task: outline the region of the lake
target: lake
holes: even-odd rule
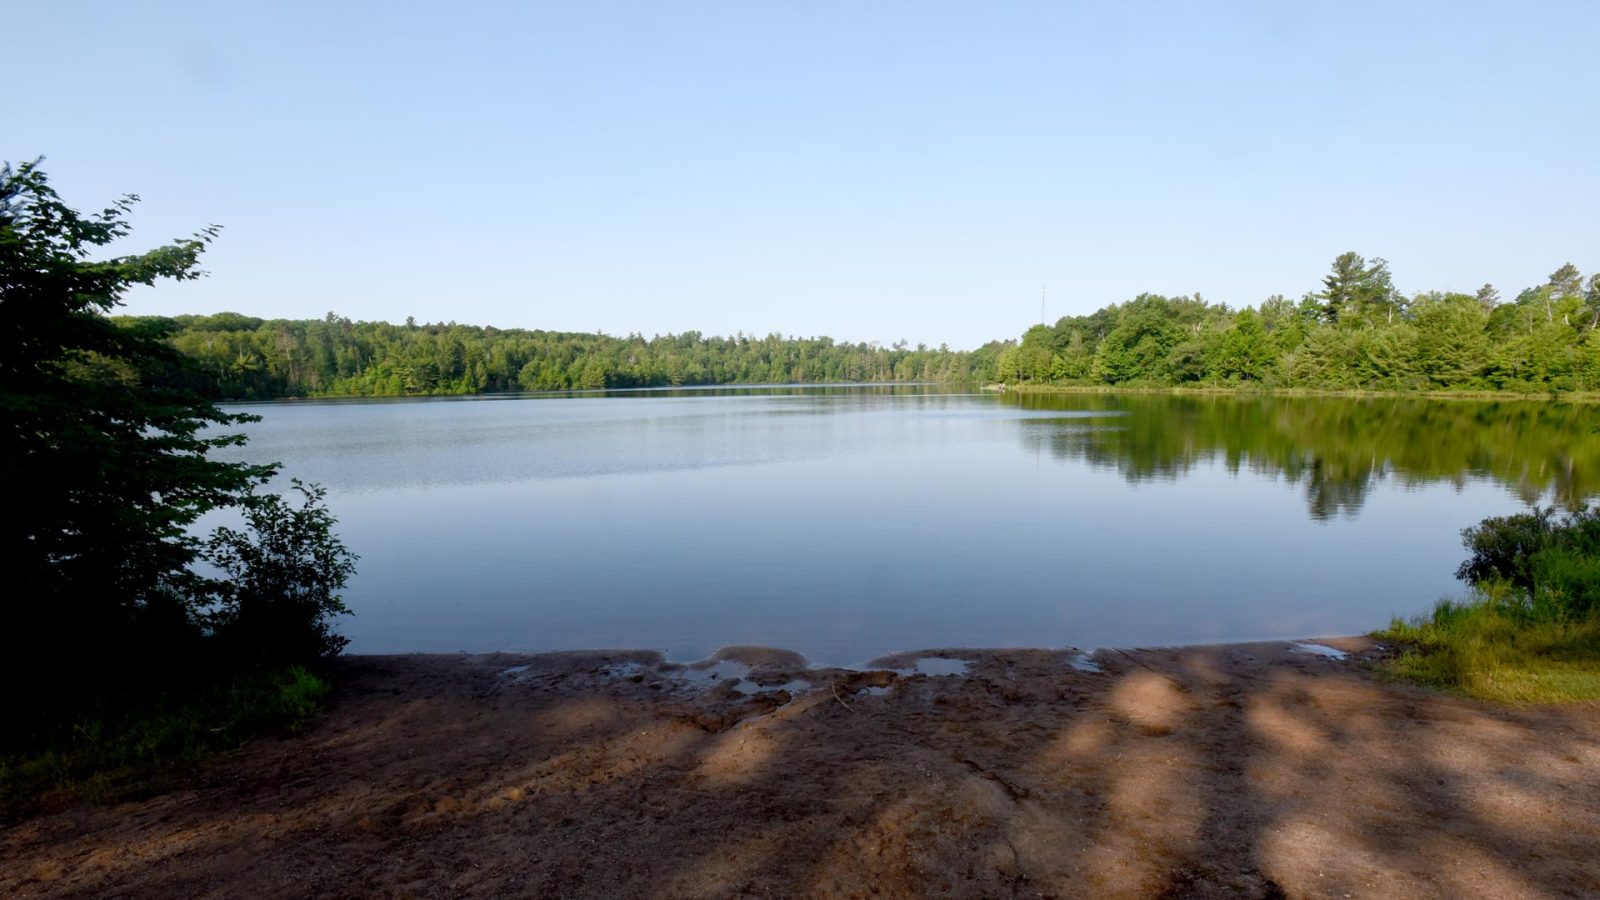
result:
[[[1456,591],[1462,527],[1539,502],[1584,503],[1600,486],[1600,408],[1541,402],[967,393],[936,387],[732,389],[374,401],[291,402],[229,406],[263,416],[235,457],[283,462],[285,475],[326,485],[342,538],[362,559],[345,596],[355,615],[340,621],[353,653],[648,648],[688,661],[734,643],[792,648],[821,663],[856,664],[887,652],[945,646],[1143,646],[1363,633]]]

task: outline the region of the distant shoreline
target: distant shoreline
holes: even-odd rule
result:
[[[1379,390],[1198,386],[1021,384],[921,381],[872,381],[856,382],[736,383],[530,391],[487,391],[464,393],[398,394],[318,394],[269,398],[220,398],[212,401],[221,404],[259,404],[412,400],[563,398],[633,394],[702,393],[724,390],[793,390],[920,387],[936,387],[1001,394],[1165,395],[1183,397],[1393,399],[1407,399],[1600,403],[1600,392],[1525,392],[1478,390],[1383,391]]]
[[[1444,390],[1410,391],[1338,390],[1302,388],[1272,388],[1248,386],[1232,387],[1204,386],[1146,386],[1029,384],[993,384],[983,386],[983,390],[1001,393],[1034,394],[1141,394],[1183,396],[1346,398],[1351,399],[1399,399],[1408,398],[1450,400],[1475,400],[1600,403],[1600,392],[1530,392]]]
[[[266,398],[213,399],[214,404],[264,404],[310,402],[355,402],[371,400],[419,400],[548,398],[553,399],[632,394],[658,395],[679,392],[694,394],[722,391],[797,390],[933,387],[979,390],[978,384],[973,382],[901,381],[868,382],[735,383],[574,389],[487,391],[463,393],[401,394],[319,394]]]

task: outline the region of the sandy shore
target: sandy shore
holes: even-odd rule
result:
[[[715,665],[674,666],[649,653],[347,658],[339,692],[322,724],[299,738],[258,741],[194,774],[179,790],[107,808],[75,806],[0,830],[0,896],[298,897],[313,896],[772,897],[1571,897],[1600,896],[1600,706],[1505,710],[1377,682],[1360,662],[1380,650],[1352,639],[1342,660],[1283,643],[1121,652],[940,651],[883,660],[876,672],[813,669],[783,651],[727,651]]]

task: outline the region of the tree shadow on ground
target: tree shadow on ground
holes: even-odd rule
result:
[[[206,768],[187,790],[104,809],[84,807],[19,823],[0,833],[0,891],[11,896],[558,896],[562,897],[887,896],[1575,897],[1600,891],[1600,710],[1593,706],[1510,711],[1377,683],[1349,661],[1326,660],[1275,644],[1100,654],[1102,673],[1075,670],[1072,654],[1041,651],[953,652],[973,660],[967,676],[874,676],[812,669],[809,690],[750,696],[727,684],[693,687],[650,654],[558,654],[522,660],[456,657],[353,658],[328,720],[303,738],[260,742]]]

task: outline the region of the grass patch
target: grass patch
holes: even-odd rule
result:
[[[70,726],[31,747],[9,749],[0,756],[0,813],[7,819],[42,806],[55,805],[77,799],[106,802],[151,788],[177,768],[238,747],[255,735],[301,731],[312,722],[330,692],[330,683],[301,666],[293,666],[270,673],[244,677],[224,685],[200,689],[180,696],[164,695],[132,704],[103,704],[77,717]]]
[[[1556,510],[1533,507],[1528,512],[1487,519],[1461,532],[1469,557],[1457,568],[1457,577],[1473,586],[1474,594],[1466,601],[1441,600],[1430,614],[1410,621],[1394,620],[1389,628],[1374,635],[1405,647],[1400,656],[1383,664],[1382,671],[1389,676],[1501,703],[1545,703],[1600,700],[1600,510],[1579,509],[1558,517]]]
[[[1380,671],[1387,676],[1490,701],[1513,704],[1549,703],[1600,700],[1600,618],[1569,619],[1553,617],[1515,601],[1481,594],[1467,601],[1441,601],[1430,614],[1410,621],[1397,620],[1374,636],[1405,647],[1401,655],[1382,664]]]

